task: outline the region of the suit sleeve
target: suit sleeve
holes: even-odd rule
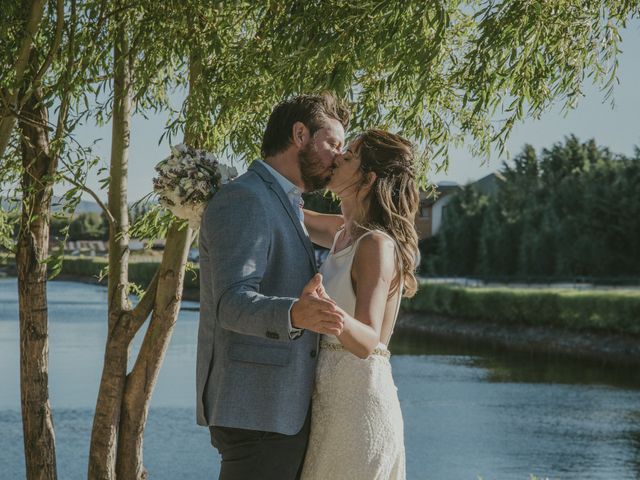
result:
[[[289,313],[296,298],[266,296],[260,293],[260,287],[267,265],[271,239],[271,234],[268,214],[263,202],[253,193],[231,184],[218,192],[209,203],[203,215],[201,230],[202,239],[211,263],[211,283],[213,290],[212,295],[219,324],[226,329],[242,334],[281,340],[289,340],[292,334]]]

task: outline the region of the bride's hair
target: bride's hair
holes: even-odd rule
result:
[[[404,297],[412,297],[417,292],[417,281],[414,273],[418,257],[418,239],[415,227],[415,217],[419,204],[419,193],[415,176],[415,157],[413,145],[401,136],[378,129],[371,129],[357,136],[358,152],[361,162],[360,168],[363,174],[358,190],[367,183],[368,172],[374,172],[377,176],[363,203],[357,225],[366,230],[378,229],[386,232],[395,240],[401,262],[399,275],[396,275],[390,289],[390,296],[396,293],[400,283],[400,274],[404,284]]]

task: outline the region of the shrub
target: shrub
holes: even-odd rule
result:
[[[630,291],[584,292],[546,289],[472,288],[423,282],[414,298],[404,301],[403,306],[405,310],[443,315],[463,319],[522,325],[545,325],[579,331],[585,330],[602,331],[640,335],[640,293]]]

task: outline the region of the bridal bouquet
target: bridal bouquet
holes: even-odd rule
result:
[[[157,164],[154,168],[158,174],[153,180],[154,191],[159,195],[159,201],[161,205],[167,208],[178,218],[188,220],[190,227],[194,229],[199,228],[202,216],[208,200],[215,194],[222,185],[234,179],[238,174],[236,168],[218,162],[211,152],[199,150],[187,145],[181,144],[171,147],[171,155]]]

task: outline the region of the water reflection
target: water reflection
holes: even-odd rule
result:
[[[629,442],[634,452],[633,458],[629,461],[629,470],[636,472],[636,478],[640,480],[640,427],[629,432]],[[637,410],[629,414],[629,424],[632,425],[640,426],[640,410]]]
[[[390,347],[395,356],[394,373],[403,397],[424,400],[402,403],[406,423],[422,418],[426,431],[418,431],[409,427],[406,432],[408,443],[424,445],[425,455],[421,465],[435,464],[439,474],[457,472],[498,479],[526,478],[529,473],[541,478],[622,480],[640,478],[640,385],[638,371],[549,356],[509,352],[466,341],[445,341],[426,335],[399,331],[395,334]],[[457,456],[452,449],[463,457],[460,463],[442,463]],[[446,437],[446,449],[438,443]],[[441,478],[428,475],[423,478]]]
[[[516,352],[495,348],[467,340],[443,340],[426,334],[405,332],[401,330],[395,333],[390,344],[390,349],[394,355],[428,355],[457,357],[458,361],[473,367],[481,368],[486,371],[485,381],[491,382],[568,384],[603,385],[635,389],[640,389],[640,370],[628,367],[617,367],[559,356]]]

